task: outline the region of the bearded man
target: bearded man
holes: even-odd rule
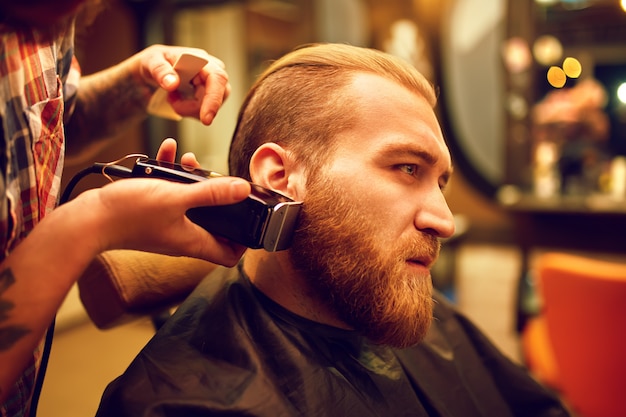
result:
[[[272,64],[253,85],[242,107],[230,151],[230,172],[304,203],[290,249],[283,251],[248,250],[236,268],[222,268],[209,275],[139,355],[127,371],[107,388],[97,416],[440,416],[553,416],[568,415],[557,399],[537,384],[522,367],[515,365],[497,351],[480,332],[433,291],[429,272],[438,255],[440,239],[454,235],[454,222],[443,193],[452,171],[451,158],[434,112],[435,94],[426,79],[408,63],[378,51],[344,45],[322,44],[298,49]]]

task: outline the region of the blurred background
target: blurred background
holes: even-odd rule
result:
[[[227,173],[226,156],[239,105],[251,83],[268,62],[299,45],[319,41],[342,42],[385,50],[411,61],[439,89],[438,115],[453,156],[455,174],[446,195],[457,222],[457,234],[447,241],[433,273],[434,285],[469,315],[508,356],[521,363],[520,334],[527,320],[539,310],[541,301],[533,289],[533,265],[540,253],[555,250],[614,260],[626,258],[626,128],[626,14],[619,0],[110,0],[93,24],[79,29],[77,53],[85,74],[110,66],[153,43],[177,44],[202,48],[226,62],[233,92],[210,128],[191,120],[176,122],[151,118],[140,128],[122,137],[96,158],[100,162],[115,160],[131,152],[153,155],[162,138],[176,137],[182,152],[193,151],[205,169]],[[106,384],[120,374],[155,330],[149,318],[102,332],[89,322],[74,290],[60,312],[48,372],[39,409],[41,416],[92,416]],[[85,166],[81,161],[68,161],[64,182]],[[87,179],[80,187],[100,186],[99,179]]]

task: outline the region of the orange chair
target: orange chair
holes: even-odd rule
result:
[[[559,253],[547,253],[539,257],[536,267],[538,291],[543,302],[542,313],[529,321],[522,334],[522,349],[527,365],[540,381],[556,390],[575,413],[581,417],[609,417],[626,416],[626,263],[618,263]]]

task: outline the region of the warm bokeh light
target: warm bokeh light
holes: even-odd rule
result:
[[[555,66],[553,66],[548,69],[547,74],[547,79],[550,84],[551,85],[556,88],[561,88],[565,85],[566,81],[566,75],[562,68]]]
[[[509,112],[515,119],[520,120],[527,116],[528,112],[528,104],[526,100],[523,96],[519,94],[512,93],[507,96],[507,105]]]
[[[621,4],[622,9],[626,12],[626,0],[621,0],[620,4]]]
[[[544,35],[537,38],[533,45],[533,54],[536,60],[541,64],[546,66],[554,64],[561,59],[563,52],[563,48],[561,42],[556,37],[549,35]]]
[[[573,78],[578,78],[581,74],[582,70],[582,66],[580,62],[575,58],[571,57],[566,57],[563,63],[563,70],[568,77]]]
[[[522,37],[513,37],[505,42],[503,50],[504,62],[509,72],[516,74],[516,73],[520,73],[528,69],[532,63],[532,56],[527,42]]]
[[[621,83],[617,90],[617,96],[620,102],[624,104],[626,104],[626,82],[622,83]]]

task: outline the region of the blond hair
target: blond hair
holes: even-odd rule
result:
[[[344,129],[349,129],[356,121],[352,109],[355,104],[344,91],[356,73],[372,73],[393,81],[422,96],[434,107],[436,96],[432,86],[417,69],[404,60],[374,49],[352,46],[344,44],[314,44],[299,48],[277,60],[265,70],[248,92],[240,111],[229,154],[229,164],[230,174],[250,179],[249,162],[255,150],[263,143],[275,142],[287,147],[294,157],[305,164],[306,169],[312,171],[323,162],[334,148],[333,138]]]

